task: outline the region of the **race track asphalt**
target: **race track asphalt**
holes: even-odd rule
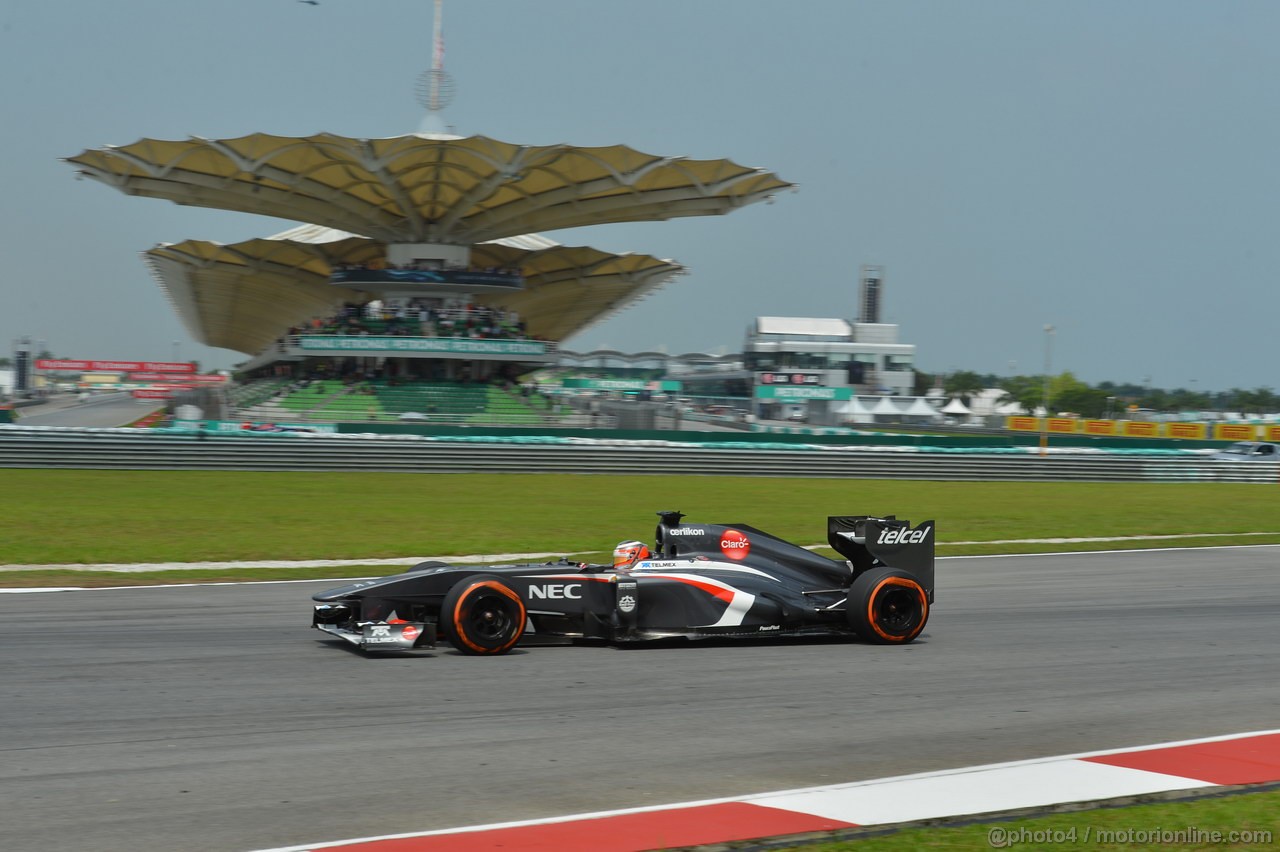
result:
[[[45,426],[107,428],[121,427],[134,422],[160,407],[163,401],[149,400],[135,400],[126,392],[100,394],[80,403],[74,394],[61,394],[40,405],[20,409],[17,424],[23,426]]]
[[[1280,606],[1280,547],[940,560],[938,598],[927,633],[912,646],[887,648],[835,642],[645,648],[545,647],[489,659],[463,657],[445,646],[429,656],[367,658],[309,629],[309,594],[334,583],[185,587],[0,595],[0,752],[0,836],[7,851],[224,852],[718,797],[1277,727],[1280,678],[1275,632]]]

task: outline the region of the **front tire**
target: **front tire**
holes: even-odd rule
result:
[[[440,616],[444,637],[461,653],[472,655],[495,655],[507,653],[522,638],[527,617],[526,609],[519,595],[494,575],[476,575],[454,585],[444,599]]]
[[[917,638],[924,628],[929,616],[928,595],[918,581],[910,573],[888,568],[866,571],[855,580],[850,590],[846,605],[850,625],[864,640],[877,644],[906,644]]]

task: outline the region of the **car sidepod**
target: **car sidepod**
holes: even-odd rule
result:
[[[634,628],[629,638],[653,638],[671,636],[691,636],[736,635],[778,631],[782,628],[783,610],[775,594],[782,591],[778,580],[743,566],[719,564],[696,560],[675,561],[656,560],[639,563],[619,584],[634,583]],[[767,589],[766,583],[780,586],[775,590]]]

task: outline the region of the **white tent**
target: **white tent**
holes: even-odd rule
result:
[[[939,411],[922,398],[916,397],[903,413],[904,416],[919,417],[926,417],[934,420],[940,416]]]
[[[857,397],[852,397],[849,401],[834,409],[834,413],[841,415],[849,415],[870,414],[871,410],[861,403]]]
[[[900,416],[904,413],[898,406],[894,404],[893,398],[883,395],[871,409],[870,413],[877,416]]]
[[[847,402],[833,410],[834,414],[844,422],[865,423],[873,423],[872,411],[854,396]]]
[[[970,414],[970,409],[958,398],[952,398],[945,406],[940,409],[941,413],[946,414]]]

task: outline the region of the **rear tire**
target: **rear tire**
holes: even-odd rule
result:
[[[526,609],[519,595],[494,575],[477,575],[456,583],[445,597],[441,608],[440,623],[445,637],[459,652],[470,655],[495,655],[507,653],[522,637],[527,617]]]
[[[922,586],[910,573],[890,568],[882,568],[865,572],[854,581],[847,600],[846,607],[849,623],[862,639],[875,644],[906,644],[917,638],[924,628],[929,616],[928,596]]]

